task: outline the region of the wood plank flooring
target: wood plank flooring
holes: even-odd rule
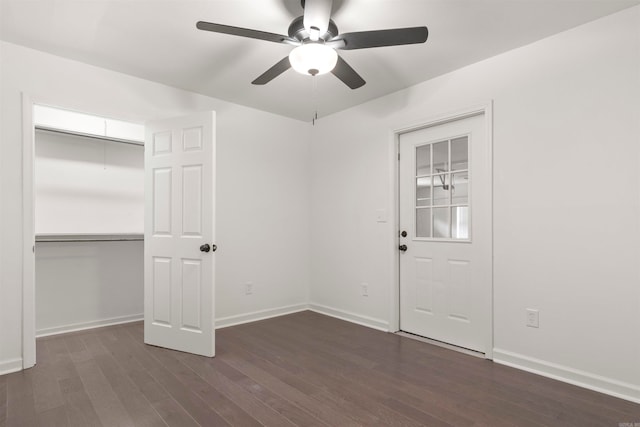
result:
[[[37,366],[22,372],[0,376],[0,427],[27,426],[354,426],[362,425],[421,426],[619,426],[623,423],[640,423],[640,405],[514,369],[400,336],[381,332],[310,312],[300,313],[223,329],[217,331],[217,356],[211,359],[144,345],[142,323],[135,323],[37,339]]]

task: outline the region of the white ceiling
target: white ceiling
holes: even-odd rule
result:
[[[640,0],[334,0],[333,18],[341,32],[346,32],[426,25],[431,33],[426,44],[347,51],[339,53],[368,83],[361,88],[352,91],[330,74],[317,77],[316,89],[312,78],[289,70],[265,86],[250,85],[252,80],[289,53],[291,46],[196,30],[195,23],[200,20],[285,34],[292,19],[303,13],[298,0],[0,0],[0,39],[157,82],[302,120],[310,120],[317,106],[320,117],[384,95],[637,4]]]

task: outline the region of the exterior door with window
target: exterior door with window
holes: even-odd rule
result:
[[[215,194],[215,112],[203,112],[189,116],[146,123],[145,154],[145,174],[144,339],[145,343],[211,357],[215,354],[214,308]]]
[[[400,235],[400,330],[483,353],[487,351],[491,330],[492,260],[491,229],[491,154],[485,133],[485,116],[482,114],[401,134],[399,138],[400,165],[399,171]]]

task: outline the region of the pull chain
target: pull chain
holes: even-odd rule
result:
[[[106,140],[103,140],[103,170],[105,170],[107,169],[106,164],[107,166],[107,149]],[[107,122],[108,121],[104,120],[104,135],[107,135]]]
[[[312,79],[312,97],[314,108],[314,112],[312,118],[312,125],[315,126],[315,123],[318,118],[317,93],[317,76],[313,76]]]

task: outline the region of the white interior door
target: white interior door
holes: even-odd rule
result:
[[[491,202],[490,198],[491,174],[490,150],[485,133],[485,115],[471,117],[402,134],[399,139],[400,162],[399,177],[400,225],[400,330],[480,352],[486,353],[490,335],[492,279],[491,266]]]
[[[145,196],[144,337],[145,343],[211,357],[215,354],[214,308],[215,192],[215,112],[204,112],[189,116],[147,123],[145,143]]]

